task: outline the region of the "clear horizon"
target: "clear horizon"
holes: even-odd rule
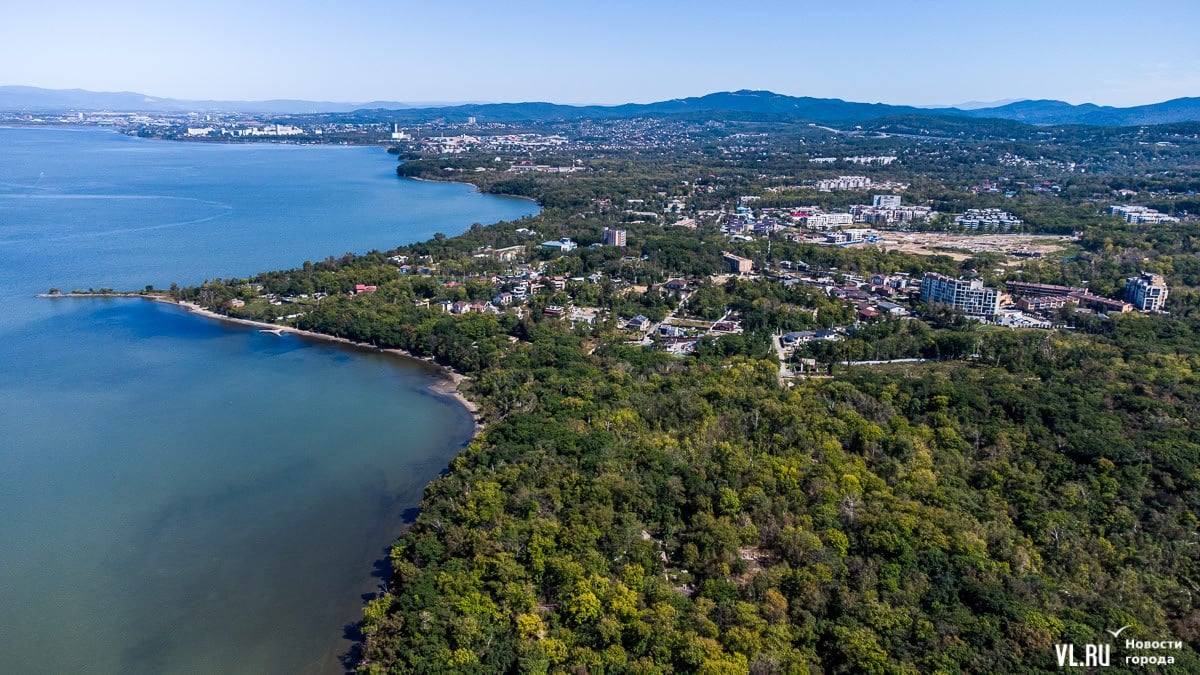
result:
[[[848,7],[756,0],[736,5],[703,1],[681,9],[662,3],[615,0],[600,8],[534,0],[499,6],[479,0],[461,0],[451,13],[433,3],[350,0],[333,11],[313,0],[240,2],[224,0],[178,9],[145,0],[131,0],[115,5],[51,0],[9,8],[0,31],[0,63],[21,64],[0,71],[0,81],[43,88],[138,93],[164,98],[245,101],[280,99],[344,102],[544,101],[578,105],[657,101],[742,89],[761,89],[789,95],[920,106],[1015,99],[1049,99],[1125,107],[1200,95],[1200,46],[1174,28],[1200,23],[1200,2],[1152,0],[1133,12],[1113,0],[1068,0],[1049,6],[1024,0],[997,6],[970,6],[938,0],[916,11],[875,0]]]

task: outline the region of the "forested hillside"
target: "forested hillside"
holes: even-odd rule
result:
[[[594,672],[791,672],[813,668],[842,672],[1035,671],[1052,667],[1054,642],[1088,642],[1108,627],[1133,624],[1140,634],[1169,635],[1195,644],[1200,618],[1191,601],[1197,571],[1196,530],[1200,394],[1194,321],[1161,317],[1127,316],[1082,335],[1039,332],[970,334],[976,354],[969,362],[841,369],[838,377],[780,389],[773,362],[713,351],[688,361],[620,344],[601,344],[547,322],[425,313],[381,295],[332,299],[302,320],[303,327],[430,355],[476,376],[469,395],[481,404],[487,427],[427,492],[421,516],[392,552],[394,591],[367,606],[363,671],[537,672],[585,665]],[[352,263],[328,275],[360,280],[364,273]],[[1190,650],[1178,663],[1200,668]]]
[[[1090,642],[1106,627],[1134,624],[1141,631],[1196,640],[1199,616],[1192,607],[1197,469],[1197,357],[1156,354],[1140,367],[1129,364],[1117,345],[1031,335],[997,347],[993,363],[855,372],[842,379],[779,391],[770,364],[741,360],[683,365],[663,358],[633,365],[619,353],[585,357],[573,339],[540,340],[482,378],[474,390],[498,419],[428,492],[425,509],[411,532],[393,550],[397,592],[374,602],[367,611],[367,670],[537,671],[568,666],[649,672],[788,672],[816,667],[841,672],[934,671],[1013,672],[1051,668],[1055,641]],[[1194,670],[1200,663],[1190,653],[1181,663]]]

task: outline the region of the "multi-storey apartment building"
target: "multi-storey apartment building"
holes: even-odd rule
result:
[[[981,280],[965,280],[931,272],[924,275],[921,288],[921,298],[924,302],[948,305],[971,316],[990,317],[998,315],[1000,307],[1000,293],[998,289],[985,287]]]
[[[1128,278],[1125,291],[1125,299],[1138,309],[1144,311],[1163,311],[1168,294],[1168,289],[1164,279],[1161,275],[1149,273],[1143,273],[1137,276]]]

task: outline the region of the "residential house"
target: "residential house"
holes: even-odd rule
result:
[[[682,356],[694,353],[698,342],[698,338],[680,337],[673,337],[665,339],[663,345],[666,352],[673,355]]]
[[[876,303],[876,308],[882,312],[886,312],[888,315],[898,317],[907,316],[910,312],[902,306],[897,304],[885,301]]]
[[[490,252],[491,257],[498,260],[507,262],[515,260],[524,253],[524,246],[518,245],[496,249],[492,249]]]
[[[652,323],[650,319],[643,315],[637,315],[628,321],[625,326],[626,329],[638,331],[644,331],[648,330]]]
[[[688,282],[684,279],[675,278],[677,279],[671,279],[662,285],[662,288],[667,291],[675,293],[682,293],[688,291]]]
[[[819,330],[811,330],[790,332],[782,336],[781,341],[785,347],[793,347],[813,341],[835,341],[841,339],[841,334],[834,330],[828,329],[821,329]]]
[[[571,324],[582,323],[589,325],[594,325],[597,318],[597,312],[594,310],[584,310],[580,308],[572,308],[568,318]]]
[[[564,237],[556,241],[552,240],[543,242],[540,245],[541,248],[546,249],[556,250],[563,253],[573,251],[578,247],[577,243],[568,238]]]

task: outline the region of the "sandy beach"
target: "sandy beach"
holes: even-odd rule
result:
[[[541,208],[541,202],[536,198],[520,195],[501,193],[490,193],[484,192],[478,185],[463,180],[437,179],[412,176],[400,176],[402,179],[423,182],[451,184],[466,185],[472,187],[476,192],[493,196],[529,201],[535,203]]]
[[[435,393],[454,399],[471,413],[474,423],[474,433],[478,433],[483,427],[477,405],[461,391],[461,385],[470,378],[446,366],[437,363],[430,357],[419,357],[403,349],[381,348],[371,344],[356,342],[345,338],[287,326],[229,316],[212,311],[190,302],[177,301],[165,295],[138,293],[112,292],[108,293],[73,293],[39,294],[38,298],[137,298],[180,307],[193,314],[218,321],[250,327],[281,334],[286,333],[314,340],[336,343],[357,348],[371,350],[422,363],[436,368],[442,379],[429,387]]]

